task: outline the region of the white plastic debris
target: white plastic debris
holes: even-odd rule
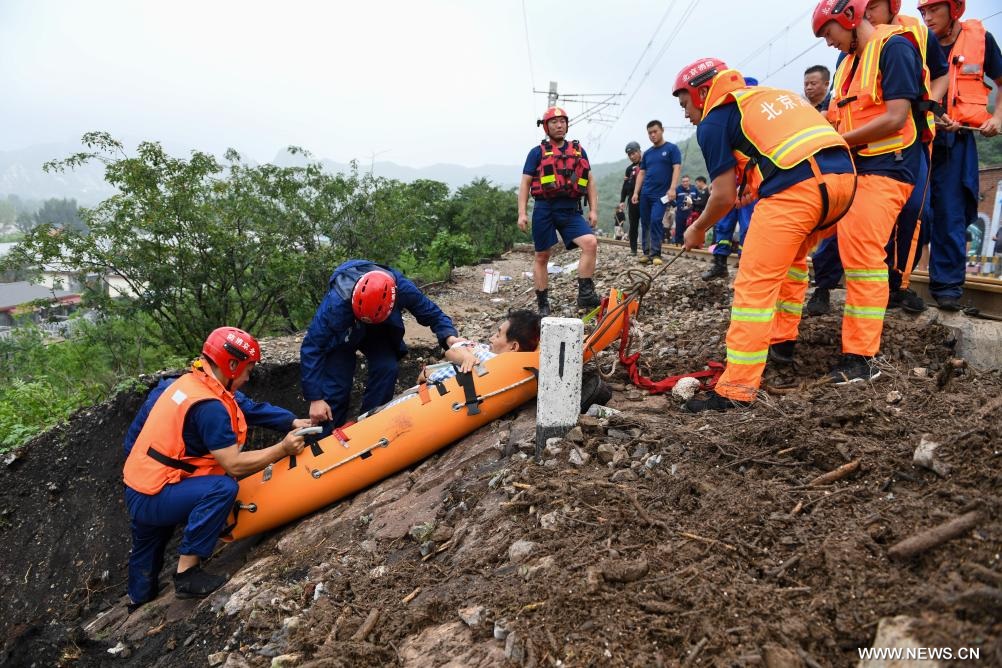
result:
[[[700,379],[689,377],[679,379],[679,380],[672,389],[672,396],[684,402],[690,400],[698,391],[700,387]]]
[[[940,447],[940,443],[931,440],[931,434],[923,434],[918,445],[913,454],[913,463],[918,466],[931,470],[941,477],[948,475],[950,471],[950,467],[939,459],[936,454],[936,450]]]

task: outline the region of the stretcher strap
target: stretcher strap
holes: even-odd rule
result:
[[[456,378],[465,395],[465,405],[469,416],[480,414],[479,404],[481,400],[477,396],[473,373],[459,371],[456,375]]]
[[[659,381],[655,381],[641,374],[638,365],[640,353],[626,356],[629,337],[629,314],[627,311],[624,315],[624,324],[620,339],[619,359],[628,372],[632,384],[646,390],[651,394],[661,394],[671,389],[683,378],[693,378],[700,379],[700,389],[709,390],[713,388],[724,371],[724,364],[713,361],[707,362],[710,369],[667,377]]]
[[[428,388],[427,383],[420,383],[418,386],[418,393],[422,406],[430,402],[430,396]]]

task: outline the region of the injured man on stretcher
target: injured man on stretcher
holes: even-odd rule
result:
[[[508,316],[499,325],[497,330],[491,337],[489,343],[479,343],[466,339],[462,339],[451,346],[444,354],[445,362],[428,365],[422,370],[417,379],[418,383],[438,384],[460,372],[471,372],[477,365],[505,352],[530,352],[537,349],[540,337],[541,319],[538,312],[522,309],[509,311]],[[389,402],[358,417],[358,422],[391,406],[396,405],[417,395],[419,384],[402,393]]]

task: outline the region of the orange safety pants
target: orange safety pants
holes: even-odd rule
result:
[[[835,232],[834,224],[819,232],[822,203],[817,181],[808,179],[757,202],[744,245],[740,268],[735,281],[731,320],[726,339],[727,365],[714,390],[720,395],[738,401],[753,401],[759,386],[770,344],[796,339],[808,281],[806,256],[822,239]],[[830,202],[828,221],[835,219],[853,200],[855,174],[830,174],[823,177],[827,185]]]
[[[885,248],[899,214],[915,186],[879,175],[858,175],[856,196],[849,211],[838,225],[839,252],[844,267],[847,292],[842,324],[842,351],[869,357],[879,352],[884,315],[889,294]]]

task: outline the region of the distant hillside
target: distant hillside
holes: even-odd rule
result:
[[[114,191],[104,180],[104,166],[99,163],[91,163],[71,172],[46,174],[42,169],[42,165],[50,160],[63,158],[86,149],[78,143],[67,142],[39,145],[12,151],[0,151],[0,196],[13,194],[27,200],[42,200],[50,198],[76,199],[82,206],[92,205],[112,195]]]
[[[67,173],[46,174],[41,168],[45,162],[85,150],[79,143],[67,142],[34,146],[12,151],[0,151],[0,198],[12,193],[25,199],[42,200],[49,198],[74,198],[81,206],[92,206],[113,194],[114,190],[105,183],[103,165],[94,162]],[[502,187],[518,188],[522,165],[504,165],[490,164],[473,167],[442,163],[416,168],[377,160],[372,167],[375,175],[407,182],[422,179],[437,180],[455,189],[478,178],[485,178]],[[620,162],[593,164],[593,174],[599,186],[601,220],[603,227],[612,228],[607,219],[618,201],[619,189],[626,162],[625,156]],[[684,171],[694,175],[706,173],[693,138],[680,143],[685,158]],[[301,166],[306,164],[307,157],[282,150],[273,158],[272,163],[279,166]],[[351,168],[349,164],[320,157],[319,162],[332,172],[346,172]],[[187,155],[188,151],[168,147],[176,155]],[[360,171],[368,171],[368,163],[358,163]]]

